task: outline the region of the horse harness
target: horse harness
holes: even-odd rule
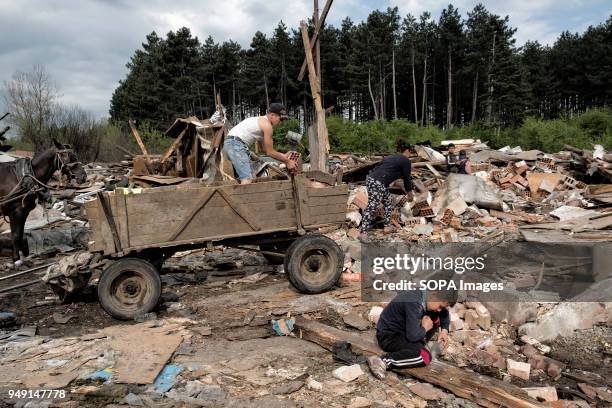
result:
[[[17,200],[21,199],[23,204],[27,197],[33,194],[37,195],[40,201],[48,198],[47,191],[53,188],[38,180],[34,171],[30,158],[19,158],[11,167],[13,172],[18,181],[14,188],[4,197],[0,201],[0,215],[3,215],[3,207]],[[77,165],[79,162],[71,163],[70,159],[76,156],[72,149],[62,149],[56,151],[54,162],[56,169],[62,171],[65,167],[69,168],[73,165]],[[62,157],[64,155],[67,157]]]

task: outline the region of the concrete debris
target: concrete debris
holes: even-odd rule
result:
[[[526,335],[539,341],[548,341],[553,340],[559,336],[564,337],[571,335],[575,330],[592,328],[595,324],[608,321],[610,311],[603,305],[599,303],[589,302],[562,302],[538,318],[537,322],[527,323],[518,328],[521,335]]]
[[[383,309],[382,307],[378,306],[373,306],[368,313],[368,320],[371,322],[375,325],[377,324],[381,313],[382,313]]]
[[[351,382],[363,375],[363,371],[358,363],[353,365],[340,367],[333,371],[333,376],[344,382]]]
[[[372,406],[372,401],[364,397],[359,396],[354,398],[348,406],[348,408],[368,408]]]
[[[557,401],[558,399],[556,388],[548,386],[549,387],[543,387],[523,388],[523,390],[527,392],[528,395],[540,401],[550,402]]]

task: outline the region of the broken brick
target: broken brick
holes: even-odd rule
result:
[[[352,202],[350,203],[354,204],[362,210],[366,210],[368,201],[367,193],[360,191],[358,191],[353,198]]]
[[[531,365],[528,363],[521,362],[509,359],[507,359],[507,369],[508,373],[514,376],[525,380],[529,380],[530,376]]]

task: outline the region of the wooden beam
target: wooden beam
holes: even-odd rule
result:
[[[310,40],[311,47],[315,46],[318,40],[320,30],[324,23],[330,8],[333,0],[327,0],[325,5],[319,18],[315,26],[315,30],[313,36]],[[307,59],[304,59],[298,78],[299,81],[302,81],[307,69]],[[313,48],[310,48],[311,52],[313,51]]]
[[[121,252],[123,249],[121,243],[116,225],[111,211],[110,204],[106,200],[105,195],[100,192],[97,192],[96,195],[102,208],[105,219],[107,222],[113,238],[115,248],[115,252]]]
[[[313,60],[312,49],[308,35],[306,23],[302,20],[301,25],[302,36],[308,67],[310,88],[312,94],[316,112],[317,126],[317,137],[314,138],[317,142],[316,146],[310,146],[311,158],[311,170],[327,171],[327,154],[329,150],[329,144],[326,124],[325,121],[325,112],[322,105],[321,96],[319,90],[319,82]]]
[[[177,148],[183,137],[186,133],[189,126],[190,125],[186,125],[185,129],[183,129],[183,130],[168,149],[164,152],[160,160],[161,165],[162,164],[169,158],[173,151]]]
[[[151,162],[150,157],[146,148],[133,122],[131,120],[129,121],[128,121],[130,129],[140,148],[145,158],[146,163],[150,166]]]
[[[493,408],[542,408],[547,407],[529,396],[520,388],[496,379],[458,368],[440,361],[433,361],[427,367],[397,370],[399,372],[430,383],[445,389],[462,398],[468,399],[483,406]],[[379,355],[383,352],[378,346],[374,337],[361,333],[346,332],[296,315],[295,319],[294,332],[297,337],[316,343],[327,349],[331,350],[333,344],[339,341],[346,341],[350,343],[353,350],[368,355]]]
[[[319,80],[318,87],[319,85],[318,91],[322,96],[322,86],[321,82],[322,82],[321,70],[320,49],[320,40],[317,35],[317,39],[311,42],[314,49],[314,60],[316,69],[316,73]],[[315,27],[322,27],[319,23],[320,16],[319,13],[319,0],[314,0],[314,7],[313,22]]]

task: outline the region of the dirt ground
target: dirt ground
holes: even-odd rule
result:
[[[160,321],[180,318],[188,321],[189,334],[174,353],[170,363],[181,365],[182,369],[172,389],[164,394],[154,390],[151,385],[130,385],[76,380],[71,384],[68,398],[49,404],[31,401],[28,407],[43,406],[84,407],[119,406],[153,406],[158,407],[201,406],[252,407],[356,407],[361,406],[384,407],[477,407],[474,403],[440,390],[439,399],[427,401],[411,393],[407,387],[419,381],[389,373],[390,377],[400,380],[394,386],[377,380],[368,373],[366,365],[361,365],[364,373],[348,384],[333,377],[332,372],[341,365],[333,360],[330,352],[313,343],[290,337],[280,337],[271,328],[270,320],[301,314],[344,330],[356,330],[344,324],[342,316],[350,311],[365,317],[373,304],[361,302],[359,284],[340,288],[321,295],[302,295],[292,288],[279,267],[268,264],[264,258],[248,251],[232,249],[224,250],[217,249],[211,253],[197,252],[169,259],[164,266],[162,301],[150,319]],[[61,304],[47,287],[42,284],[0,295],[0,311],[16,313],[18,327],[36,326],[38,335],[57,339],[82,336],[110,326],[136,324],[115,320],[107,315],[98,304],[94,287],[73,303]],[[610,367],[612,328],[596,327],[553,342],[550,356],[568,364],[574,370],[586,370],[610,379]],[[549,385],[575,387],[576,381],[562,376],[556,383],[546,376],[534,376],[530,382],[502,376],[500,371],[470,367],[485,374],[508,380],[521,387]],[[0,406],[26,406],[24,401],[7,400],[4,394],[0,399]],[[198,398],[193,397],[193,387],[198,388]],[[26,281],[33,277],[28,276],[12,282]],[[375,328],[371,325],[365,333],[372,334]],[[0,259],[0,265],[7,264],[8,258]],[[366,398],[370,405],[358,405]],[[4,268],[2,276],[13,272]]]

